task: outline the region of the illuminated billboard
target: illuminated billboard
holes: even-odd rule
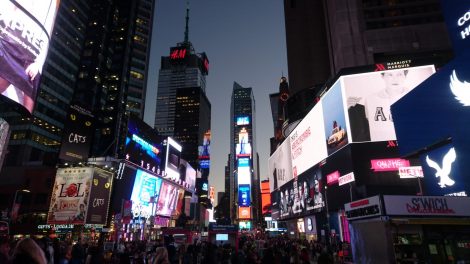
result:
[[[179,192],[179,188],[167,182],[163,181],[160,192],[156,209],[156,213],[159,215],[166,216],[171,216],[171,215],[176,208],[178,202]]]
[[[325,132],[323,118],[322,104],[320,100],[315,106],[304,118],[291,133],[289,136],[291,150],[290,150],[292,161],[292,173],[294,178],[324,159],[328,156],[325,140]]]
[[[245,127],[243,127],[240,131],[238,135],[239,139],[238,143],[236,145],[236,153],[237,157],[250,157],[252,152],[251,145],[249,141],[249,135]]]
[[[246,184],[250,185],[251,183],[251,174],[250,159],[248,158],[241,158],[239,159],[238,160],[237,176],[238,185],[242,184]]]
[[[262,181],[261,184],[261,199],[262,213],[263,215],[271,212],[271,197],[269,183],[268,181]]]
[[[85,224],[87,209],[89,205],[89,196],[92,186],[92,182],[94,169],[89,167],[78,167],[73,168],[58,168],[53,189],[47,221],[48,224]]]
[[[250,185],[244,184],[238,186],[238,202],[239,206],[249,206],[251,205],[250,194]]]
[[[245,207],[239,206],[238,209],[238,219],[251,219],[251,207]]]
[[[432,65],[409,68],[357,74],[340,77],[344,91],[344,100],[350,123],[348,130],[353,142],[370,141],[381,141],[396,140],[394,124],[391,113],[390,106],[411,91],[422,82],[434,74],[436,68]]]
[[[211,138],[211,134],[210,130],[206,132],[203,137],[203,145],[198,147],[198,159],[203,160],[211,159],[210,158],[210,148]]]
[[[144,217],[148,217],[153,215],[152,208],[155,208],[155,204],[160,192],[160,190],[162,183],[162,179],[154,176],[142,170],[138,169],[136,173],[133,189],[131,196],[132,206],[132,211],[136,217],[140,216]]]
[[[452,41],[454,54],[458,56],[461,54],[468,53],[468,47],[470,43],[470,4],[468,1],[454,0],[448,0],[444,1],[441,1],[441,4],[449,35]]]
[[[10,127],[9,125],[4,119],[0,118],[0,170],[1,170],[4,158],[6,154],[7,150],[8,142],[10,134]]]
[[[349,143],[347,129],[347,125],[343,105],[343,101],[341,87],[339,79],[328,91],[322,98],[323,116],[324,125],[326,138],[325,139],[326,142],[328,155],[330,155],[336,151],[343,147]]]
[[[2,1],[0,11],[0,88],[0,94],[1,94],[20,104],[31,113],[34,107],[38,86],[42,72],[42,68],[46,58],[56,14],[60,4],[60,0],[29,1],[18,0],[16,1]]]
[[[236,125],[240,126],[243,125],[249,125],[250,123],[250,117],[248,116],[239,116],[237,117],[236,118]]]
[[[77,162],[80,161],[86,161],[89,156],[89,152],[94,131],[94,116],[88,111],[76,105],[70,106],[63,130],[62,142],[59,154],[59,158],[65,161]]]
[[[87,210],[86,224],[97,224],[106,225],[107,223],[108,211],[110,202],[110,198],[113,180],[113,173],[108,171],[97,168],[94,168],[94,171],[92,183],[91,192],[89,196],[89,202]]]
[[[140,167],[151,171],[160,175],[160,172],[163,168],[162,160],[164,151],[162,143],[162,138],[158,136],[155,130],[138,118],[133,116],[129,116],[127,128],[127,132],[125,144],[124,154],[122,158]]]
[[[288,136],[284,141],[270,157],[268,161],[268,168],[270,189],[272,192],[282,186],[293,178],[292,172],[292,168],[290,146],[290,141]]]
[[[165,163],[165,171],[167,175],[164,176],[167,177],[175,181],[177,181],[180,179],[179,168],[181,156],[182,146],[170,137],[168,137],[167,141],[167,145]]]

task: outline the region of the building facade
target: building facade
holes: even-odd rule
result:
[[[230,172],[233,172],[230,182],[230,193],[231,217],[232,221],[238,223],[240,228],[250,228],[259,221],[260,195],[259,186],[259,157],[256,149],[255,104],[252,88],[245,88],[234,82],[231,102],[230,123],[230,143]]]

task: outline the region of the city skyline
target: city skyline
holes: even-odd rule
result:
[[[228,3],[213,3],[207,0],[196,3],[190,3],[189,28],[189,39],[193,44],[197,52],[206,52],[210,63],[206,92],[212,107],[212,120],[211,171],[208,182],[219,191],[224,189],[224,170],[229,152],[230,132],[230,98],[234,81],[245,87],[252,87],[257,107],[257,144],[260,157],[260,180],[267,179],[267,164],[269,156],[269,138],[273,136],[272,121],[269,102],[269,94],[277,92],[280,78],[283,74],[287,76],[287,61],[286,57],[284,19],[282,2],[276,3],[266,0],[253,3],[246,0],[232,4]],[[185,11],[186,7],[185,1],[162,1],[157,3],[153,28],[150,68],[144,120],[149,125],[154,126],[155,102],[161,56],[168,56],[171,47],[184,40]],[[259,14],[263,14],[263,19],[259,19]],[[257,58],[256,62],[251,60]]]

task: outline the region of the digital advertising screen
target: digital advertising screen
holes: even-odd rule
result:
[[[228,234],[216,234],[216,241],[228,241]]]
[[[238,209],[238,219],[251,219],[251,207],[245,207],[239,206]]]
[[[159,215],[166,216],[171,216],[173,212],[176,208],[178,201],[179,192],[179,188],[165,181],[163,181],[161,187],[159,198],[158,197],[157,209],[156,213]]]
[[[158,174],[163,168],[162,160],[164,151],[162,143],[163,139],[157,135],[157,132],[144,122],[136,117],[131,115],[128,120],[128,129],[126,137],[124,154],[122,158],[140,167],[151,171]]]
[[[86,161],[89,156],[89,152],[94,132],[94,116],[88,111],[76,105],[70,106],[63,130],[62,142],[59,154],[59,158],[65,161],[77,162],[80,161]]]
[[[325,139],[327,147],[327,151],[328,155],[330,155],[339,149],[343,147],[348,144],[349,140],[348,141],[347,125],[344,111],[342,93],[341,86],[341,82],[338,80],[328,91],[322,98],[323,116],[324,125],[326,138]]]
[[[292,169],[292,165],[290,157],[291,157],[290,144],[289,136],[284,141],[276,150],[270,157],[268,161],[268,170],[269,178],[270,190],[273,191],[277,189],[293,178]]]
[[[240,221],[239,224],[239,228],[240,230],[245,229],[249,229],[247,230],[251,229],[251,221]]]
[[[206,160],[210,159],[210,149],[211,137],[211,133],[212,132],[208,131],[204,134],[203,138],[203,142],[202,146],[199,146],[198,149],[198,158],[201,160]]]
[[[162,183],[162,179],[148,173],[142,170],[138,169],[136,173],[135,180],[131,197],[132,205],[132,210],[135,217],[141,216],[146,218],[152,215],[152,207],[155,208],[155,204],[159,196],[160,190]]]
[[[469,93],[470,79],[470,54],[461,54],[447,64],[403,98],[394,104],[392,108],[399,147],[400,155],[411,155],[422,151],[426,152],[451,141],[455,149],[458,160],[470,160],[470,124],[468,120],[470,113],[470,97]],[[462,175],[470,175],[470,162],[460,162],[458,166]],[[463,183],[467,194],[470,192],[470,180]]]
[[[51,198],[47,222],[49,224],[84,224],[87,217],[87,210],[89,206],[89,196],[92,186],[92,181],[94,172],[94,168],[88,167],[76,167],[72,168],[58,168]]]
[[[237,164],[238,162],[237,173],[237,181],[239,185],[241,184],[245,184],[250,185],[251,183],[251,163],[249,158],[239,158]]]
[[[0,44],[1,48],[0,65],[0,94],[20,104],[28,111],[32,113],[42,72],[42,68],[45,62],[56,15],[60,2],[59,0],[48,0],[40,1],[24,0],[8,1],[6,0],[1,2],[0,17]]]
[[[435,69],[433,65],[415,67],[348,75],[340,78],[344,92],[344,99],[350,125],[348,128],[353,142],[396,140],[394,121],[399,116],[392,118],[390,106],[408,93],[425,80],[435,73]]]
[[[166,156],[165,163],[165,172],[167,173],[167,177],[171,179],[176,181],[180,179],[179,168],[181,156],[182,146],[170,137],[168,137],[167,142]]]
[[[250,123],[250,117],[248,116],[239,116],[237,117],[236,118],[236,125],[240,126],[245,125],[249,125]]]
[[[3,162],[4,159],[7,151],[7,149],[10,133],[10,127],[8,123],[2,118],[0,118],[0,170],[1,170]]]
[[[178,190],[178,194],[177,203],[175,209],[172,213],[172,216],[178,217],[182,212],[184,200],[184,189],[180,189]]]
[[[294,178],[301,174],[321,161],[328,156],[327,147],[325,141],[325,132],[323,116],[322,104],[320,100],[291,133],[289,136],[291,149],[290,151],[292,159],[292,172]]]
[[[251,157],[252,151],[251,144],[249,143],[239,143],[241,144],[236,144],[236,153],[237,157]]]
[[[250,198],[251,194],[250,189],[250,185],[243,184],[238,186],[238,204],[241,206],[250,206],[251,204],[251,200]]]
[[[180,166],[181,167],[185,168],[184,179],[183,179],[187,185],[189,190],[194,190],[194,189],[196,186],[196,171],[188,162],[183,159],[181,159]],[[184,173],[179,173],[182,174]]]
[[[425,194],[430,195],[445,196],[449,195],[456,196],[468,196],[465,187],[465,181],[467,181],[461,172],[460,167],[461,159],[458,151],[451,142],[443,146],[421,154],[420,157],[424,175]]]
[[[455,54],[459,55],[464,53],[468,53],[468,48],[470,44],[470,4],[468,1],[454,0],[445,0],[440,1],[450,37],[451,38]]]

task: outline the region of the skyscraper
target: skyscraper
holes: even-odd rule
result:
[[[208,59],[205,53],[196,53],[194,48],[188,37],[189,9],[187,9],[185,34],[184,41],[179,43],[174,47],[170,48],[170,55],[161,58],[161,67],[159,73],[155,120],[154,126],[160,135],[165,136],[169,136],[180,142],[183,147],[182,154],[182,158],[186,160],[195,168],[197,168],[198,146],[202,146],[204,134],[210,129],[211,111],[211,105],[205,94],[206,90],[206,76],[208,75],[209,63]]]
[[[287,53],[290,87],[293,94],[301,90],[320,85],[316,90],[321,89],[321,85],[343,68],[406,59],[429,58],[442,63],[450,59],[452,55],[450,43],[443,19],[439,0],[407,1],[373,0],[350,1],[328,0],[284,0],[284,8],[286,32]]]
[[[231,101],[230,124],[230,172],[233,172],[230,182],[230,193],[231,217],[232,221],[236,220],[241,227],[250,228],[253,223],[257,223],[259,219],[260,198],[259,185],[259,158],[256,150],[255,107],[255,103],[252,88],[245,88],[234,82]]]

